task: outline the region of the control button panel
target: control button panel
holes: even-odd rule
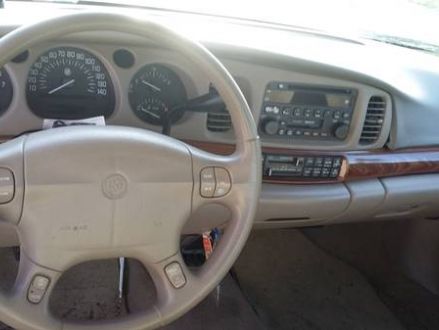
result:
[[[179,288],[183,287],[186,283],[186,278],[180,265],[178,262],[174,262],[166,266],[164,270],[168,279],[173,286],[178,289]]]
[[[335,180],[339,177],[343,161],[343,157],[339,156],[298,156],[274,154],[263,154],[263,174],[265,177],[289,179],[287,178]]]
[[[335,88],[329,87],[299,86],[291,83],[277,82],[273,82],[268,84],[265,92],[259,125],[259,131],[262,136],[288,140],[296,139],[317,140],[342,141],[346,139],[349,133],[357,92],[352,89]]]
[[[205,198],[222,197],[226,195],[230,191],[231,187],[231,180],[229,172],[225,169],[220,167],[207,167],[202,169],[200,175],[200,195]]]
[[[27,297],[29,302],[36,304],[40,303],[44,296],[46,292],[50,282],[49,278],[45,276],[41,275],[35,275],[33,278],[29,287]]]
[[[1,168],[0,169],[0,204],[8,203],[9,202],[13,199],[15,190],[14,185],[14,179],[13,174],[9,169]]]

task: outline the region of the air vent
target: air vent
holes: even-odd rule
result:
[[[367,144],[372,144],[376,142],[380,136],[381,130],[384,122],[386,106],[386,102],[384,98],[380,96],[372,96],[369,101],[365,120],[362,132],[360,139],[360,144],[366,145]]]
[[[207,128],[209,131],[216,132],[225,132],[231,129],[231,119],[229,113],[226,111],[223,111],[219,112],[214,112],[208,113],[207,120]]]

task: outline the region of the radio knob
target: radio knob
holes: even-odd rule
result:
[[[278,121],[274,119],[269,119],[263,123],[263,130],[266,134],[271,135],[276,135],[278,132],[280,126]]]
[[[348,125],[342,124],[335,129],[334,134],[336,138],[340,140],[344,140],[347,137],[349,128]]]

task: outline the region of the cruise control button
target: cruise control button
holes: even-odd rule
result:
[[[178,289],[179,288],[183,287],[186,283],[186,279],[182,269],[179,263],[177,262],[173,262],[165,267],[165,272],[168,279],[173,286]]]
[[[212,167],[207,167],[209,168],[205,168],[201,171],[200,178],[200,193],[202,197],[213,197],[214,195],[216,184],[214,168]]]
[[[216,187],[214,195],[214,197],[221,197],[225,195],[230,191],[231,187],[231,181],[230,176],[227,170],[223,168],[220,168],[216,167],[215,170],[216,183]]]
[[[0,204],[8,203],[9,202],[13,199],[15,187],[14,186],[14,178],[12,172],[9,170],[4,168],[0,168]]]
[[[27,297],[30,303],[36,304],[40,303],[43,298],[46,291],[49,285],[50,281],[48,277],[41,275],[35,275],[33,278],[28,290],[28,292]]]

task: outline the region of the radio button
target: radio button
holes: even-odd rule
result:
[[[292,109],[290,108],[284,108],[282,112],[282,115],[286,116],[290,116],[292,112]]]
[[[273,119],[267,119],[263,124],[263,130],[266,134],[271,135],[276,135],[278,132],[279,128],[279,124],[277,120]]]
[[[341,112],[337,110],[337,111],[334,112],[333,117],[333,118],[337,120],[341,118]]]
[[[326,119],[327,118],[331,118],[332,116],[332,111],[330,110],[326,110],[324,115]]]
[[[338,139],[343,140],[347,137],[349,128],[347,125],[343,124],[339,126],[338,126],[335,131],[334,134]]]
[[[305,108],[304,116],[308,118],[312,116],[313,114],[313,110],[308,108],[306,110]]]
[[[320,128],[321,124],[321,121],[316,119],[312,119],[308,120],[304,120],[304,125],[308,128]]]
[[[293,119],[289,122],[291,123],[289,124],[295,127],[304,127],[305,125],[305,120],[303,119]]]

